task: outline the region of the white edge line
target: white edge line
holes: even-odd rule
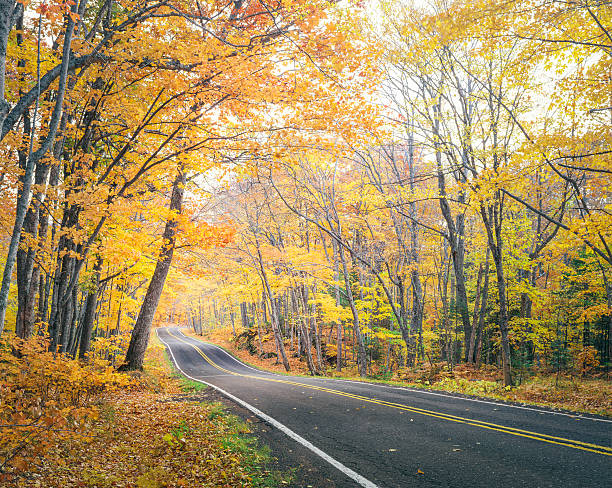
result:
[[[406,387],[387,385],[383,385],[371,382],[366,382],[334,378],[304,378],[326,381],[344,382],[366,386],[367,385],[385,389],[406,391],[455,399],[480,403],[493,405],[502,407],[526,410],[545,414],[563,416],[585,420],[589,420],[599,422],[612,423],[612,420],[585,416],[579,413],[573,414],[552,411],[529,407],[508,404],[501,402],[490,401],[459,396]],[[237,362],[246,367],[259,373],[266,373],[280,377],[284,376],[276,373],[256,369],[244,363],[230,354],[224,349],[214,344],[187,336],[183,332],[179,330],[184,337],[218,349],[223,352]]]
[[[156,328],[156,333],[159,339],[166,347],[170,353],[175,367],[186,377],[194,381],[208,385],[218,391],[223,395],[250,411],[257,416],[282,432],[323,459],[363,487],[366,488],[378,488],[378,486],[333,458],[323,451],[284,425],[253,406],[229,393],[215,385],[193,377],[184,372],[179,366],[170,347],[161,337]]]

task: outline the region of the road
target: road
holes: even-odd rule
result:
[[[573,415],[538,408],[514,406],[492,401],[462,398],[448,394],[360,382],[279,375],[254,369],[240,362],[222,349],[186,336],[177,328],[158,329],[158,336],[169,349],[175,365],[188,377],[209,384],[305,446],[324,463],[343,472],[347,487],[550,487],[612,487],[612,421],[598,417]]]

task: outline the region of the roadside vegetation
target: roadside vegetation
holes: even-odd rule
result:
[[[369,381],[401,386],[456,393],[517,403],[543,406],[556,409],[612,416],[612,382],[603,374],[592,374],[586,375],[579,369],[574,370],[570,369],[558,372],[534,368],[521,371],[520,381],[515,386],[507,387],[503,385],[501,370],[493,364],[479,368],[463,364],[457,365],[452,368],[445,361],[432,364],[421,364],[416,367],[399,369],[392,374],[386,371],[383,364],[374,364],[372,372],[365,378],[359,376],[356,365],[348,363],[340,374],[333,365],[328,365],[321,374],[326,377],[359,381]],[[283,374],[287,374],[285,369],[272,353],[275,345],[271,339],[264,340],[264,349],[270,357],[250,351],[244,339],[244,329],[234,336],[231,328],[209,329],[202,337],[190,329],[182,329],[187,335],[217,344],[244,362],[258,368]],[[310,375],[306,360],[294,354],[289,354],[292,375]]]
[[[173,371],[161,345],[154,339],[148,350],[143,373],[119,374],[106,362],[98,361],[85,364],[46,352],[46,344],[32,340],[25,344],[2,344],[0,361],[6,374],[0,385],[0,484],[6,488],[27,487],[56,488],[71,487],[109,488],[122,487],[151,488],[174,487],[275,487],[291,479],[290,475],[266,469],[271,459],[268,449],[249,433],[249,425],[227,412],[221,403],[202,400],[199,395],[206,389],[203,385],[183,379]],[[20,352],[14,356],[11,346]]]

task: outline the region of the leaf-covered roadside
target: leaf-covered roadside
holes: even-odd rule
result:
[[[115,373],[109,362],[93,358],[86,366],[64,355],[49,353],[48,342],[37,336],[25,341],[15,337],[0,342],[0,366],[2,373],[0,384],[0,481],[4,481],[13,473],[30,472],[55,444],[77,439],[83,440],[90,434],[93,422],[98,419],[99,409],[98,404],[102,394],[129,387],[133,382],[128,376]]]
[[[149,351],[144,374],[131,378],[120,374],[125,383],[104,394],[99,392],[85,407],[89,415],[83,419],[63,410],[54,415],[67,415],[55,424],[58,428],[50,429],[39,436],[41,446],[22,450],[17,462],[8,463],[0,479],[3,487],[90,487],[105,488],[118,487],[151,488],[174,487],[247,487],[272,486],[285,479],[279,474],[266,471],[265,466],[270,457],[265,449],[257,446],[256,440],[248,435],[248,425],[225,413],[219,404],[199,402],[197,392],[189,394],[183,392],[193,388],[174,377],[159,345],[154,345]],[[89,368],[65,360],[72,369],[66,376],[67,380],[89,374]],[[8,408],[3,400],[2,441],[3,450],[12,430],[5,427]],[[3,391],[12,389],[3,378]]]

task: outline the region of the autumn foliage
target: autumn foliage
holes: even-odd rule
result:
[[[610,199],[612,120],[612,18],[608,3],[531,0],[382,1],[373,6],[323,0],[197,0],[29,1],[0,0],[0,247],[3,273],[0,294],[3,442],[0,468],[21,469],[63,437],[81,443],[98,415],[94,399],[125,384],[112,368],[141,370],[153,323],[187,324],[199,335],[218,328],[252,356],[315,375],[344,374],[410,381],[429,375],[451,388],[456,383],[473,388],[459,372],[476,372],[505,392],[544,373],[555,385],[588,377],[609,382],[612,359],[612,225]]]
[[[201,334],[220,325],[243,341],[247,333],[253,354],[277,357],[287,368],[286,357],[300,357],[312,375],[347,369],[362,376],[409,377],[411,371],[443,363],[450,375],[459,364],[495,369],[504,386],[515,386],[539,374],[609,378],[612,350],[612,310],[610,187],[610,8],[606,5],[538,1],[420,2],[382,2],[382,24],[371,32],[371,42],[386,41],[377,53],[379,125],[355,126],[353,139],[332,138],[333,144],[312,144],[275,156],[275,166],[263,165],[215,190],[209,212],[236,227],[235,240],[226,247],[206,250],[199,284],[175,303],[175,316]]]
[[[164,356],[164,348],[157,342],[148,351],[145,374],[117,374],[108,361],[96,360],[85,365],[65,356],[49,353],[46,342],[38,339],[3,344],[0,360],[6,373],[1,384],[0,422],[1,458],[0,482],[6,487],[127,487],[150,488],[194,486],[227,487],[273,486],[290,475],[266,469],[271,457],[249,434],[249,425],[226,413],[223,405],[211,400],[192,385],[183,385],[174,376],[169,362]]]
[[[0,363],[3,373],[0,385],[0,434],[2,441],[0,456],[0,472],[25,471],[31,468],[43,458],[52,447],[61,442],[69,442],[75,439],[85,440],[91,433],[91,429],[99,414],[98,402],[101,394],[115,391],[130,384],[130,378],[116,373],[108,361],[96,360],[84,365],[64,355],[55,354],[48,351],[48,341],[35,336],[26,341],[16,338],[2,343],[0,350]]]

